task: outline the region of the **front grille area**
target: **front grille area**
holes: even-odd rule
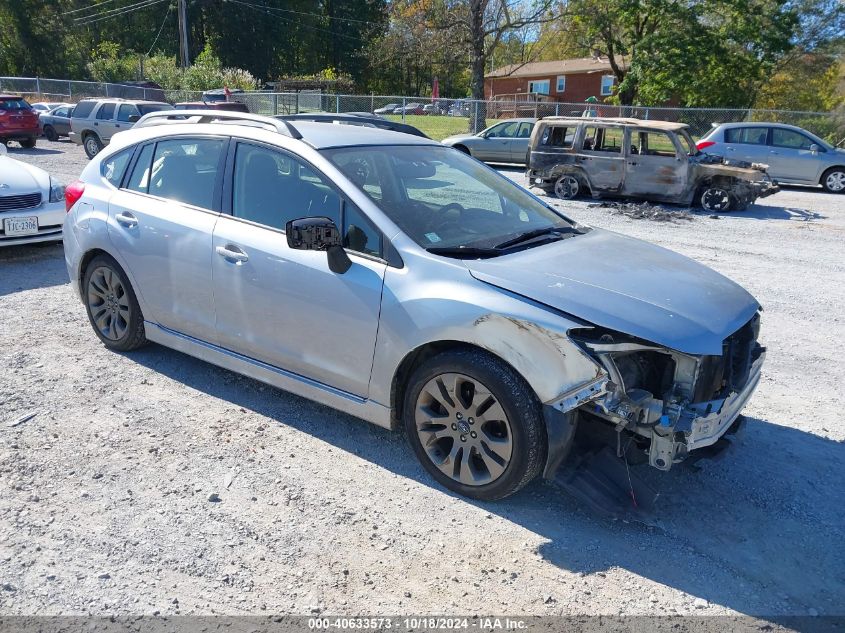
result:
[[[33,208],[39,206],[42,200],[42,193],[27,194],[7,196],[0,195],[0,212],[11,211]]]
[[[747,383],[752,365],[759,358],[762,348],[757,342],[760,326],[760,317],[759,313],[723,342],[723,354],[719,356],[706,356],[702,359],[694,394],[693,402],[702,402],[726,396],[731,392],[741,390]]]

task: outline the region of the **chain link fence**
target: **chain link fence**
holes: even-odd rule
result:
[[[468,99],[433,99],[429,97],[324,94],[318,91],[287,92],[279,93],[257,91],[234,94],[232,99],[246,103],[250,111],[257,114],[272,115],[318,112],[345,113],[372,113],[415,126],[437,141],[455,134],[476,133],[500,120],[517,117],[537,118],[551,116],[624,117],[687,123],[694,138],[704,136],[713,124],[747,121],[770,121],[798,125],[835,144],[845,141],[845,115],[833,113],[746,109],[706,109],[610,105],[598,103],[567,103],[544,101],[476,101]],[[84,98],[101,97],[116,97],[128,99],[165,100],[171,103],[202,100],[202,93],[198,91],[165,91],[155,88],[131,85],[36,78],[0,77],[0,91],[20,94],[33,101],[58,101],[74,103]]]

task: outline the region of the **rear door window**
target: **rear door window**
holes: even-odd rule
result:
[[[115,108],[115,103],[106,103],[101,106],[96,115],[96,120],[109,120],[114,118]]]
[[[158,142],[154,154],[147,192],[152,195],[205,209],[212,209],[217,176],[220,166],[221,158],[226,142],[221,139],[171,139]]]
[[[129,122],[129,117],[132,115],[139,115],[138,109],[134,105],[130,104],[121,104],[118,110],[118,114],[117,119],[122,122]]]
[[[532,132],[533,124],[529,122],[524,122],[520,124],[519,130],[517,136],[519,138],[529,138]]]
[[[152,158],[155,145],[150,143],[149,145],[144,146],[136,162],[128,182],[125,188],[141,193],[147,193],[149,185]]]
[[[725,139],[727,143],[761,145],[766,145],[769,129],[765,127],[742,127],[740,128],[729,128],[725,130]]]
[[[606,127],[588,126],[585,130],[584,150],[615,153],[622,153],[624,141],[624,129],[620,127]]]

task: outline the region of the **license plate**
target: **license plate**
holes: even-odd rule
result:
[[[4,231],[6,236],[17,236],[37,234],[38,230],[38,221],[36,216],[31,217],[9,218],[4,219]]]

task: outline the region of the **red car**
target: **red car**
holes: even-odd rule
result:
[[[36,141],[41,132],[39,120],[37,112],[31,108],[30,104],[22,97],[14,95],[0,94],[0,143],[5,145],[10,141],[18,141],[23,148],[31,148],[36,145]]]
[[[218,102],[188,102],[176,103],[174,107],[178,110],[203,110],[205,109],[244,112],[249,112],[247,105],[241,102],[228,101],[230,102],[220,101]]]

